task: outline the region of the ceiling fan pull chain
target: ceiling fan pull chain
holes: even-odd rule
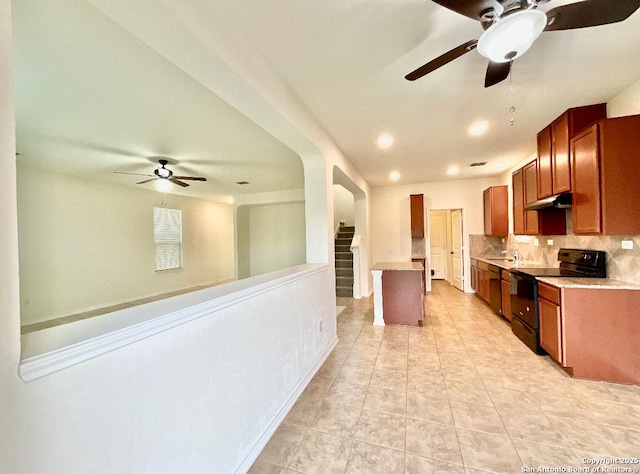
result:
[[[514,115],[513,115],[516,110],[516,108],[513,102],[513,61],[511,61],[511,65],[509,73],[510,91],[511,98],[512,100],[512,104],[509,110],[510,112],[510,126],[514,126]]]

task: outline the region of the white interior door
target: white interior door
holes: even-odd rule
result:
[[[452,251],[453,270],[452,281],[454,286],[463,292],[464,285],[463,278],[463,245],[462,212],[460,209],[451,211],[451,230]]]
[[[430,249],[430,257],[431,271],[433,272],[432,279],[444,279],[446,270],[446,238],[445,215],[444,211],[430,211],[429,215]]]

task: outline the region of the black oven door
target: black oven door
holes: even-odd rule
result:
[[[511,307],[513,315],[532,329],[536,331],[538,327],[536,314],[537,294],[537,282],[533,277],[515,272],[511,272],[510,278],[511,296]]]

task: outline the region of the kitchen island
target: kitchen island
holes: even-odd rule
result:
[[[417,326],[424,318],[424,284],[423,275],[424,267],[422,263],[414,262],[382,262],[376,264],[372,267],[374,302],[374,325],[396,324],[401,325]]]

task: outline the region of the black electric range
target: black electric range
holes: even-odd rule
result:
[[[606,255],[604,251],[576,249],[563,249],[558,250],[559,267],[547,268],[525,267],[510,269],[510,292],[512,315],[511,325],[513,333],[536,353],[542,354],[546,353],[539,345],[538,283],[537,278],[542,277],[552,278],[557,277],[606,278]]]

